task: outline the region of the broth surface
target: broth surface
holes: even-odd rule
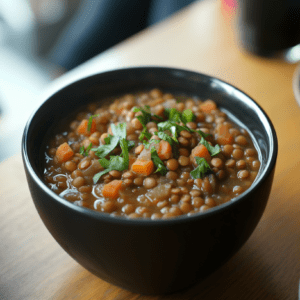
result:
[[[85,111],[78,112],[76,118],[70,121],[68,128],[56,134],[46,147],[44,179],[48,187],[57,194],[78,206],[82,206],[101,212],[128,218],[137,218],[166,219],[186,214],[199,213],[232,200],[249,188],[257,176],[260,166],[257,152],[248,132],[234,124],[224,112],[220,110],[212,100],[207,99],[202,101],[195,97],[177,96],[154,89],[150,91],[134,94],[128,94],[109,101],[108,105],[94,103],[89,105]]]

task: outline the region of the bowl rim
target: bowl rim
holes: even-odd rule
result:
[[[140,66],[112,70],[96,73],[75,80],[67,83],[62,86],[58,84],[56,88],[50,88],[38,106],[33,112],[26,123],[23,133],[21,149],[24,167],[26,168],[32,179],[49,197],[75,212],[86,215],[90,218],[113,224],[123,224],[145,226],[168,226],[171,224],[178,224],[199,219],[204,219],[223,211],[225,211],[236,205],[242,201],[246,201],[245,197],[261,186],[266,177],[268,177],[274,168],[276,163],[278,152],[278,141],[275,129],[269,117],[257,102],[241,90],[229,83],[216,77],[208,75],[198,72],[185,69],[155,66]],[[123,217],[116,217],[87,208],[75,205],[51,191],[35,172],[29,159],[27,143],[28,138],[28,133],[31,123],[36,116],[43,105],[62,90],[69,88],[73,85],[87,81],[100,75],[103,76],[114,73],[140,70],[143,69],[149,71],[154,70],[156,71],[163,70],[171,72],[183,72],[187,74],[200,76],[206,79],[210,82],[217,82],[236,92],[243,98],[242,102],[247,102],[247,106],[251,106],[261,118],[270,138],[269,142],[271,150],[264,169],[257,179],[252,184],[247,190],[233,200],[209,209],[201,213],[196,213],[190,216],[184,215],[178,216],[174,218],[164,220],[160,219],[156,220],[138,218],[136,219],[130,219]]]
[[[298,64],[294,71],[293,75],[292,84],[294,96],[298,105],[300,106],[300,86],[299,88],[300,80],[300,64]]]

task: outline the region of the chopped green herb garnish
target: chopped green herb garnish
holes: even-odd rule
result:
[[[167,173],[167,169],[160,158],[159,157],[157,152],[155,148],[156,147],[151,147],[151,151],[150,149],[151,154],[151,158],[153,162],[157,169],[156,169],[155,173],[158,172],[159,172],[163,175],[165,175]]]
[[[179,143],[178,142],[177,138],[178,136],[176,129],[176,126],[171,126],[170,130],[172,134],[172,138],[176,141],[175,142]]]
[[[92,124],[93,118],[94,118],[100,115],[98,113],[97,115],[93,115],[89,117],[87,129],[87,131],[89,131],[90,133]]]
[[[134,107],[132,111],[135,112],[142,112],[142,115],[137,116],[136,118],[140,121],[143,126],[143,127],[147,126],[145,125],[151,121],[151,115],[150,106],[145,106],[144,108],[136,107]]]
[[[201,137],[205,138],[209,136],[211,136],[211,134],[207,134],[200,130],[200,129],[198,130],[194,130],[194,132],[197,132]]]
[[[90,143],[88,147],[87,148],[86,150],[84,147],[85,146],[81,146],[79,150],[79,153],[84,156],[88,156],[89,155],[89,151],[90,151],[92,147],[92,143]]]
[[[119,123],[118,125],[112,124],[111,123],[111,127],[113,135],[114,136],[116,136],[120,138],[124,138],[125,140],[126,136],[126,123]]]
[[[174,108],[168,109],[170,108],[166,108],[165,111],[165,113],[170,121],[175,122],[181,122],[181,113],[177,110]]]
[[[211,156],[214,156],[221,152],[220,146],[218,144],[214,146],[212,146],[202,137],[200,141],[200,143],[204,145],[208,150],[210,152]]]
[[[113,133],[113,135],[109,135],[105,140],[105,145],[101,145],[97,148],[93,148],[90,150],[95,151],[95,153],[99,158],[103,158],[105,157],[112,151],[116,148],[119,143],[120,139],[126,139],[126,123],[120,123],[117,125],[111,124],[111,128]]]
[[[123,137],[121,140],[120,138],[120,146],[122,150],[122,152],[120,156],[110,156],[110,159],[102,158],[98,161],[105,170],[102,171],[96,174],[93,178],[94,184],[96,184],[102,175],[103,175],[113,170],[121,171],[126,170],[128,169],[129,165],[129,144],[133,145]]]
[[[204,158],[196,157],[195,158],[196,162],[198,165],[194,170],[190,172],[190,174],[194,179],[201,178],[211,169],[209,165],[205,159]]]
[[[171,132],[172,133],[172,137],[175,142],[178,142],[177,138],[178,134],[179,133],[184,130],[191,131],[188,127],[179,125],[175,122],[169,121],[164,121],[166,122],[161,122],[157,124],[159,132],[163,132],[167,130]]]
[[[128,141],[128,152],[135,146],[135,142],[133,141]]]
[[[105,144],[110,144],[110,143],[112,136],[113,135],[108,134],[108,135],[105,139],[104,137]]]
[[[149,133],[148,129],[145,127],[144,127],[139,137],[139,140],[142,141],[146,139],[148,140],[152,137],[151,133]]]
[[[165,109],[165,114],[169,120],[170,121],[179,123],[181,122],[185,124],[189,122],[191,122],[195,120],[195,118],[196,118],[191,109],[187,109],[182,112],[182,113],[177,110],[178,109],[172,108],[170,109],[168,108]]]
[[[195,119],[196,118],[191,109],[187,109],[183,111],[181,115],[181,119],[184,124],[191,122],[193,122]]]
[[[171,146],[174,142],[174,141],[171,136],[170,137],[167,133],[160,131],[158,132],[153,133],[158,136],[161,139],[168,142]]]
[[[143,141],[143,144],[146,149],[149,149],[150,145],[159,143],[160,141],[161,140],[157,140],[153,139],[148,141]]]

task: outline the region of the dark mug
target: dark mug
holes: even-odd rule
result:
[[[242,48],[255,54],[263,56],[273,56],[287,51],[294,46],[300,43],[300,0],[237,0],[237,30]]]

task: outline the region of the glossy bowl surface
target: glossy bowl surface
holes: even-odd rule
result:
[[[293,90],[295,98],[299,106],[300,106],[300,63],[296,68],[293,75]]]
[[[134,292],[145,294],[161,294],[170,293],[184,289],[198,282],[216,270],[238,251],[252,233],[260,219],[266,206],[272,184],[278,148],[276,135],[273,125],[265,113],[254,100],[236,88],[216,78],[184,70],[154,67],[145,67],[118,70],[97,74],[73,83],[53,93],[33,114],[29,120],[24,131],[22,146],[23,161],[31,194],[37,210],[46,227],[66,252],[87,269],[104,280]],[[49,134],[60,120],[81,106],[100,98],[103,98],[156,87],[174,93],[184,93],[188,95],[196,95],[203,99],[212,99],[222,108],[227,111],[232,118],[250,131],[260,156],[261,168],[256,180],[247,191],[230,202],[193,216],[183,216],[169,220],[132,220],[114,217],[74,205],[52,192],[43,182],[44,156],[45,143]]]

